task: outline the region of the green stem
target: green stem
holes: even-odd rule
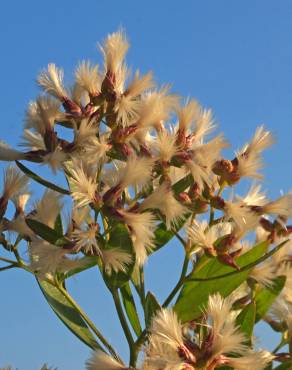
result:
[[[122,361],[116,352],[113,348],[104,337],[100,331],[99,331],[91,320],[78,304],[71,296],[60,284],[56,284],[56,287],[60,292],[72,305],[79,313],[80,315],[95,334],[103,345],[104,345],[113,357],[122,364],[123,363]]]
[[[20,267],[16,264],[12,264],[7,266],[1,267],[0,268],[0,272],[3,271],[11,269],[16,267]]]
[[[140,272],[139,270],[140,276],[140,297],[142,306],[145,307],[145,292],[144,275],[144,271],[143,267],[144,266],[140,267]]]
[[[166,299],[162,306],[163,307],[167,307],[175,296],[182,286],[184,282],[188,267],[189,261],[189,255],[187,254],[186,253],[180,277],[176,285],[169,295]]]
[[[0,257],[0,261],[1,261],[9,263],[14,264],[17,262],[3,257]]]
[[[124,314],[119,295],[118,291],[115,289],[111,291],[115,305],[118,316],[129,346],[130,352],[130,366],[134,367],[137,358],[137,354],[135,350],[135,344]]]

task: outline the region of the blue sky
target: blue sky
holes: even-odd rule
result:
[[[265,156],[265,184],[271,197],[279,196],[280,190],[291,190],[292,168],[292,83],[292,1],[251,0],[241,1],[226,0],[218,1],[154,1],[136,2],[128,0],[107,2],[103,0],[93,1],[52,0],[45,2],[29,1],[1,2],[0,23],[1,57],[0,61],[1,93],[0,109],[1,115],[1,138],[15,147],[21,135],[23,118],[27,103],[37,95],[35,80],[37,73],[51,61],[64,68],[67,81],[71,79],[76,64],[82,59],[101,60],[96,45],[109,33],[123,27],[129,37],[131,48],[127,58],[129,65],[144,72],[152,70],[159,84],[172,83],[172,91],[186,97],[196,97],[204,106],[212,108],[219,126],[235,149],[251,137],[257,125],[264,123],[276,136],[277,143]],[[46,304],[33,278],[22,271],[1,272],[0,279],[1,302],[0,309],[0,367],[10,364],[21,369],[38,370],[44,361],[63,370],[81,370],[89,352],[83,344],[79,343],[55,317]],[[99,279],[98,273],[94,269],[69,282],[68,286],[74,296],[88,312],[122,354],[126,355],[126,345],[113,313],[111,300]],[[178,275],[177,261],[181,259],[181,250],[173,243],[148,263],[147,270],[150,286],[159,297],[164,297]],[[273,347],[274,337],[264,342]]]

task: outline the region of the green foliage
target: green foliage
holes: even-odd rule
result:
[[[37,279],[40,288],[48,303],[60,320],[66,325],[69,330],[88,346],[93,349],[102,349],[102,348],[95,339],[84,320],[83,319],[80,314],[62,293],[54,286],[44,281]]]
[[[127,282],[122,286],[120,290],[122,297],[124,307],[128,318],[136,335],[138,336],[142,334],[142,330],[139,318],[137,311],[136,306],[131,289],[129,282]]]
[[[205,257],[202,263],[190,274],[178,298],[174,308],[180,319],[184,322],[198,318],[202,313],[202,311],[206,305],[210,295],[216,293],[220,293],[223,297],[227,297],[231,293],[245,281],[249,274],[250,270],[238,271],[237,270],[231,279],[228,275],[226,277],[216,278],[216,282],[212,278],[227,274],[235,271],[232,267],[222,264],[218,259]],[[267,243],[263,242],[253,248],[241,256],[236,261],[239,267],[243,267],[258,260],[266,251]],[[191,279],[207,279],[204,283],[201,281],[191,281]]]
[[[277,297],[281,292],[284,286],[285,286],[286,278],[285,276],[280,276],[273,280],[273,285],[272,285],[268,287],[261,288],[256,294],[255,298],[256,306],[256,322],[257,322],[263,318],[266,314],[273,303]]]

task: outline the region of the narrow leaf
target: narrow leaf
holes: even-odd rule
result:
[[[145,305],[145,319],[146,327],[148,328],[151,324],[151,322],[157,311],[161,309],[161,307],[154,294],[149,291],[146,296]]]
[[[103,349],[96,340],[83,319],[78,312],[66,298],[61,294],[57,288],[44,281],[37,279],[39,286],[47,301],[55,313],[59,318],[67,327],[70,331],[74,334],[83,342],[88,346],[93,349]]]
[[[110,234],[110,238],[105,247],[107,250],[118,248],[131,255],[132,257],[132,261],[127,267],[125,272],[121,271],[117,273],[113,271],[109,274],[104,269],[103,272],[104,279],[109,289],[115,289],[120,288],[130,280],[135,264],[135,254],[132,242],[127,229],[124,224],[117,224],[113,230]]]
[[[69,191],[65,189],[46,180],[39,176],[29,169],[24,165],[18,161],[15,161],[19,169],[24,172],[27,176],[31,178],[35,181],[46,187],[51,189],[62,194],[69,195],[70,193]]]
[[[63,235],[58,233],[57,231],[42,223],[36,220],[31,219],[27,218],[26,221],[27,225],[39,236],[50,243],[57,246],[62,246],[70,244],[70,240],[66,239]]]
[[[235,270],[232,267],[222,264],[215,258],[209,258],[209,260],[205,260],[204,264],[200,266],[199,271],[195,270],[190,276],[190,278],[207,279],[213,276],[225,276],[220,278],[216,278],[216,284],[213,280],[201,281],[186,281],[175,305],[174,308],[180,318],[183,322],[195,319],[201,315],[203,309],[207,304],[209,296],[215,293],[220,293],[223,297],[227,296],[247,279],[250,270],[238,271],[233,276],[231,280],[227,275]],[[266,252],[267,242],[263,242],[254,247],[248,252],[237,258],[237,263],[240,268],[251,263],[257,260]]]
[[[172,184],[172,189],[176,195],[177,195],[182,192],[186,189],[193,183],[193,179],[191,175],[189,174],[177,182],[173,185]]]
[[[61,214],[58,214],[58,215],[55,222],[54,229],[58,234],[63,235],[63,226]]]
[[[121,292],[124,307],[129,320],[137,337],[142,333],[142,329],[140,323],[135,303],[131,289],[130,284],[127,282],[126,284],[122,286],[120,290]]]
[[[252,337],[255,321],[256,310],[256,306],[255,302],[251,302],[251,303],[244,307],[244,308],[237,317],[236,320],[236,324],[245,335],[250,341],[251,335]]]
[[[70,270],[64,274],[65,279],[66,279],[79,273],[86,270],[91,268],[97,265],[98,263],[98,257],[96,256],[85,256],[79,260],[78,267]]]
[[[257,322],[263,318],[266,314],[273,303],[282,290],[285,285],[286,280],[286,276],[280,276],[273,280],[273,284],[269,287],[265,287],[260,290],[256,295],[255,297],[256,307],[256,322]]]

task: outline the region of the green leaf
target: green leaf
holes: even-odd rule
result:
[[[129,320],[137,336],[137,337],[142,333],[142,329],[140,323],[134,299],[132,293],[131,288],[129,283],[127,282],[126,284],[122,286],[120,290],[121,292],[124,307]]]
[[[275,368],[273,369],[276,370],[291,370],[292,368],[292,361],[288,361],[286,362],[285,362],[281,364]]]
[[[165,223],[160,223],[157,227],[154,233],[155,237],[154,242],[154,247],[149,253],[149,255],[155,252],[167,244],[183,226],[185,223],[188,217],[188,215],[186,215],[186,217],[178,222],[174,225],[172,226],[172,230],[167,229]]]
[[[173,185],[172,184],[172,189],[176,195],[180,194],[182,192],[191,185],[192,185],[193,181],[193,179],[191,175],[189,174],[177,182]]]
[[[150,327],[153,316],[155,316],[156,312],[161,309],[161,307],[155,296],[149,291],[146,296],[145,303],[145,321],[147,329],[149,327]]]
[[[54,245],[58,246],[62,246],[67,245],[71,243],[70,240],[66,239],[63,235],[59,233],[55,230],[44,224],[36,220],[30,219],[29,218],[25,220],[27,224],[30,228],[32,230],[38,235],[45,240]]]
[[[42,178],[29,169],[24,165],[18,161],[15,161],[19,169],[26,174],[26,175],[42,185],[55,191],[65,195],[69,195],[70,193],[69,191],[58,186]]]
[[[59,235],[63,235],[63,227],[61,214],[58,214],[58,215],[55,222],[54,229]]]
[[[246,306],[243,309],[237,317],[236,319],[236,323],[240,330],[245,334],[248,339],[250,339],[253,333],[254,325],[255,324],[256,306],[255,302],[251,302]]]
[[[74,334],[83,342],[88,346],[93,349],[102,349],[102,348],[95,339],[85,322],[79,313],[65,297],[61,293],[57,288],[50,284],[44,281],[37,279],[39,286],[47,301],[55,313],[59,318],[67,327],[70,331]]]
[[[208,301],[209,296],[216,293],[220,293],[222,297],[226,297],[246,280],[249,274],[250,269],[235,272],[231,279],[228,275],[223,277],[219,278],[217,276],[233,273],[234,269],[231,267],[223,264],[216,258],[204,258],[198,269],[193,271],[188,278],[201,279],[216,277],[216,280],[196,281],[186,281],[175,305],[174,308],[180,319],[184,322],[198,318],[201,314]],[[235,260],[240,268],[256,261],[265,253],[267,246],[267,242],[263,242],[252,248],[251,250],[239,257]]]
[[[79,273],[95,266],[98,264],[98,257],[96,256],[85,256],[79,260],[78,267],[70,270],[66,273],[64,275],[65,279],[66,279]]]
[[[106,243],[105,248],[110,250],[111,249],[119,248],[132,256],[132,261],[127,267],[126,272],[121,272],[123,271],[117,273],[113,271],[110,275],[104,270],[103,273],[104,279],[106,283],[110,290],[120,288],[130,280],[135,264],[135,254],[132,242],[127,229],[125,225],[120,223],[116,225],[110,234],[110,240]]]
[[[269,287],[265,287],[256,293],[255,299],[256,305],[256,322],[258,322],[263,317],[264,317],[275,300],[282,290],[285,285],[286,280],[286,276],[280,276],[273,280],[273,284]]]

